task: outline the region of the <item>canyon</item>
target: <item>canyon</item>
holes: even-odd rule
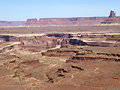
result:
[[[38,19],[40,20],[34,19],[29,19],[26,21],[10,22],[4,21],[0,22],[0,90],[119,90],[120,88],[120,24],[119,26],[120,17],[118,17],[114,11],[111,11],[109,17],[89,17],[81,18],[83,17],[77,18],[52,18]]]
[[[16,90],[25,90],[29,89],[38,90],[60,90],[60,89],[64,90],[68,89],[71,90],[75,89],[76,90],[82,89],[89,90],[100,90],[104,88],[105,89],[113,89],[120,88],[119,86],[120,84],[119,80],[120,78],[119,74],[120,54],[120,35],[117,31],[117,33],[95,33],[85,32],[79,33],[81,32],[77,33],[48,33],[32,35],[32,34],[28,35],[4,34],[0,35],[0,70],[1,74],[0,77],[0,81],[3,83],[0,83],[0,89],[4,89],[7,90],[16,88]]]

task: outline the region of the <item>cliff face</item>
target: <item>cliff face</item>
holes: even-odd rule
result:
[[[29,25],[93,25],[103,23],[104,24],[108,23],[106,24],[116,23],[120,23],[120,17],[116,17],[116,13],[115,12],[111,10],[109,16],[110,17],[83,17],[69,18],[45,18],[37,20],[36,18],[34,19],[27,19],[27,20],[26,24]]]
[[[72,25],[76,24],[81,25],[89,25],[98,24],[103,21],[107,19],[107,17],[80,17],[82,18],[79,17],[77,18],[47,18],[36,20],[38,19],[27,19],[27,20],[26,24],[29,25],[34,24],[32,25],[36,24],[35,25],[37,24],[42,25],[71,25],[72,23]]]
[[[27,19],[27,21],[15,21],[17,22],[13,21],[0,21],[0,26],[13,26],[28,25],[91,25],[98,24],[102,22],[108,18],[106,17],[76,17],[74,18],[47,18],[37,19],[35,18],[31,19]]]
[[[70,45],[86,45],[88,44],[80,40],[68,38],[66,36],[68,35],[70,34],[68,34],[66,35],[64,35],[63,37],[53,37],[43,36],[37,36],[23,37],[7,36],[0,36],[0,39],[5,42],[7,43],[10,42],[12,43],[19,42],[19,46],[18,44],[19,48],[20,48],[25,51],[37,52],[41,52],[40,51],[52,48],[56,48],[58,46],[63,47],[61,46]],[[1,50],[1,52],[3,52],[7,50],[8,49],[10,50],[14,48],[15,44],[14,47],[12,44],[10,47],[4,48],[6,50]],[[59,36],[63,35],[64,34],[60,34]],[[64,36],[66,37],[64,38]]]
[[[108,17],[91,17],[77,18],[50,18],[42,19],[36,20],[38,19],[28,19],[26,23],[26,25],[93,25],[102,23],[103,24],[119,23],[120,23],[120,17],[113,17],[113,15],[112,15]]]
[[[120,17],[109,17],[104,21],[100,23],[106,24],[119,23],[120,23]]]

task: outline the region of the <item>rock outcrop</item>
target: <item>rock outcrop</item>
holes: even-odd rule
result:
[[[66,45],[82,45],[80,46],[85,45],[86,45],[88,44],[80,40],[76,39],[73,39],[69,37],[72,35],[68,34],[57,34],[54,36],[49,35],[47,36],[38,36],[22,37],[8,36],[4,35],[0,36],[0,39],[4,41],[3,42],[9,43],[13,43],[14,44],[15,42],[15,45],[10,44],[12,45],[8,47],[9,46],[7,46],[0,50],[1,52],[2,53],[8,50],[9,51],[17,50],[17,51],[19,51],[18,48],[19,46],[19,50],[20,49],[24,51],[36,52],[40,52],[40,51],[52,48],[56,48],[59,44],[60,47]],[[19,41],[19,45],[18,43],[17,46],[16,47],[16,42],[17,44]],[[17,49],[14,49],[15,48],[17,47],[17,48]]]
[[[109,17],[116,17],[116,13],[115,12],[111,10],[110,13]]]
[[[52,48],[56,48],[57,46],[62,47],[66,46],[64,45],[69,45],[86,46],[93,46],[110,47],[119,47],[120,45],[119,40],[120,42],[120,35],[113,35],[115,34],[111,35],[97,34],[86,34],[88,33],[80,34],[81,33],[73,34],[69,34],[65,33],[67,34],[59,33],[55,33],[53,34],[49,34],[41,36],[21,36],[15,37],[17,36],[1,35],[0,38],[1,42],[1,46],[3,46],[4,48],[1,49],[1,53],[3,53],[5,51],[13,51],[13,48],[17,48],[16,47],[24,51],[37,52],[39,52],[47,49],[47,50]],[[6,44],[5,48],[3,43],[8,43],[8,45]],[[18,51],[20,50],[14,49]]]
[[[94,25],[102,23],[103,24],[118,23],[120,23],[120,17],[117,17],[115,12],[111,10],[110,13],[109,17],[83,17],[69,18],[48,18],[38,19],[40,20],[36,19],[27,19],[26,25]]]
[[[99,53],[95,52],[93,48],[93,50],[82,48],[75,48],[75,46],[70,46],[66,47],[68,48],[64,47],[60,49],[54,50],[49,50],[46,52],[42,53],[43,56],[56,57],[58,57],[67,58],[66,63],[77,63],[87,61],[120,61],[120,54],[118,53],[119,54],[108,53],[110,52],[106,53],[105,52]]]
[[[108,18],[106,17],[77,17],[75,18],[47,18],[36,20],[38,19],[27,19],[26,24],[27,25],[92,25],[97,24],[105,20],[106,19]]]

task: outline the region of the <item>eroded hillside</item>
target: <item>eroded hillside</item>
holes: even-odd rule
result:
[[[82,89],[87,90],[120,89],[120,70],[119,72],[120,66],[120,37],[119,33],[84,33],[50,33],[51,34],[35,35],[25,35],[20,36],[10,35],[1,35],[0,38],[0,70],[1,74],[0,75],[0,89],[3,90],[15,90],[13,89],[20,90],[67,90],[78,90]]]

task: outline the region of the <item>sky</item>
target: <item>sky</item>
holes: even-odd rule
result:
[[[53,18],[76,17],[87,17],[104,16],[108,16],[108,15],[111,9],[112,10],[116,12],[119,17],[120,15],[120,0],[0,0],[0,21],[23,21],[29,18]]]

